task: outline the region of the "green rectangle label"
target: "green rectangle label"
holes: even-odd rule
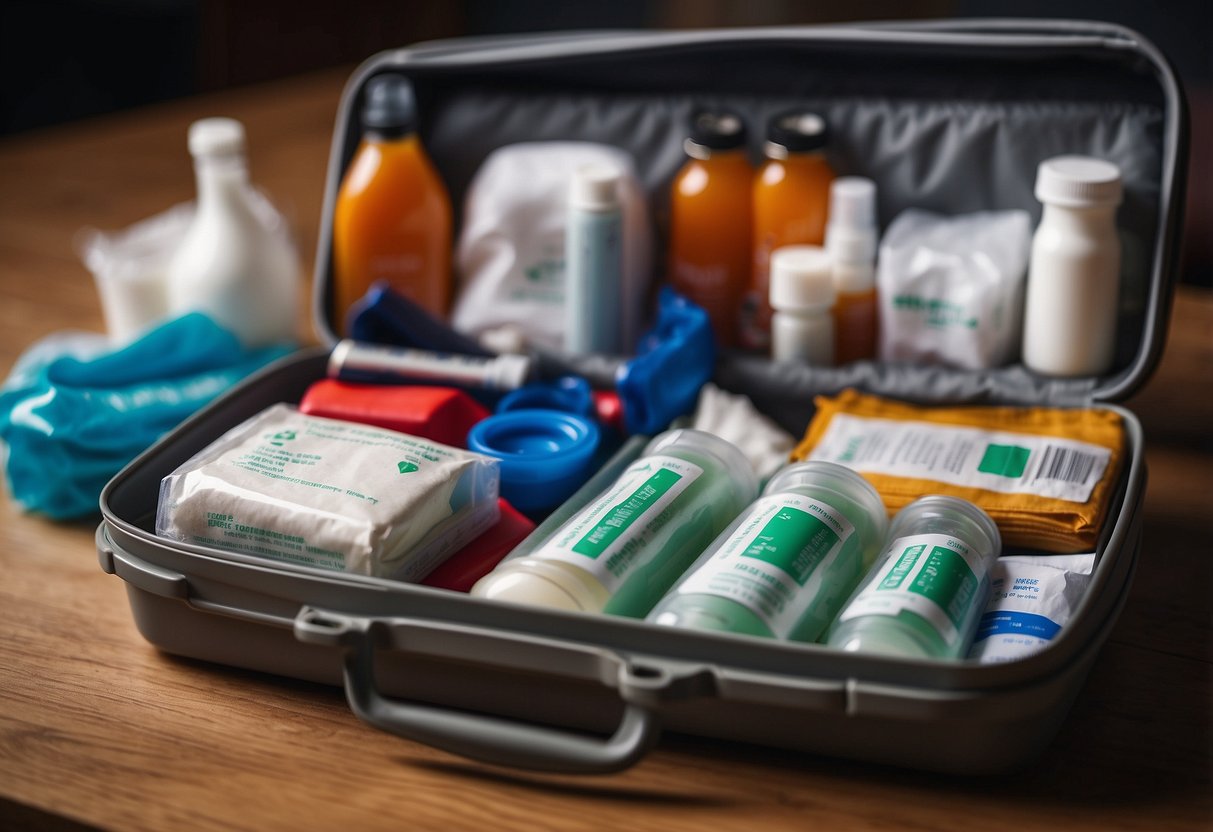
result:
[[[978,466],[978,472],[1015,479],[1022,477],[1031,453],[1029,448],[1012,445],[992,444],[988,445]]]
[[[820,519],[796,508],[784,507],[767,522],[748,548],[742,553],[743,557],[755,558],[774,565],[792,577],[802,587],[818,564],[839,540],[839,536]]]
[[[658,500],[681,479],[682,475],[664,467],[656,472],[621,502],[607,511],[597,525],[571,547],[574,552],[596,560],[621,534],[638,520],[654,502]]]

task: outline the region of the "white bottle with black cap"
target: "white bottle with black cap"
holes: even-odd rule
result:
[[[298,304],[299,264],[287,237],[268,226],[257,209],[249,182],[245,157],[245,133],[241,122],[227,118],[209,118],[192,123],[189,132],[189,150],[194,159],[198,193],[195,216],[168,268],[166,288],[169,313],[179,315],[194,311],[203,312],[234,333],[247,348],[294,341]]]
[[[1073,377],[1105,374],[1113,368],[1119,290],[1120,248],[1114,216],[1123,194],[1119,167],[1104,160],[1079,156],[1064,156],[1047,160],[1039,166],[1034,194],[1043,204],[1042,218],[1033,239],[1025,306],[1023,361],[1029,369],[1047,375]]]
[[[831,312],[836,296],[833,280],[832,260],[826,250],[817,246],[789,246],[774,250],[770,259],[770,304],[774,311],[771,327],[772,358],[776,361],[802,363],[818,366],[831,366],[834,362],[834,324]]]

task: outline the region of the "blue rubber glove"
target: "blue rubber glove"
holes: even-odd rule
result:
[[[248,352],[233,335],[204,315],[195,313],[167,322],[125,347],[87,360],[64,356],[14,375],[0,390],[0,439],[7,445],[6,478],[13,499],[25,509],[56,519],[68,519],[96,514],[101,489],[122,467],[173,427],[246,375],[291,351],[285,344]]]

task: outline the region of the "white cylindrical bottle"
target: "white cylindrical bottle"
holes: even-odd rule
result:
[[[622,271],[622,216],[619,195],[620,172],[603,166],[587,166],[578,170],[571,183],[566,241],[565,301],[566,305],[565,346],[568,352],[576,354],[601,353],[616,354],[621,351]]]
[[[774,311],[771,328],[772,357],[775,361],[804,363],[821,366],[830,366],[834,363],[835,331],[831,312],[836,296],[833,280],[831,259],[825,249],[815,246],[788,246],[773,251],[770,260],[770,303]]]
[[[255,196],[249,183],[244,152],[244,128],[237,120],[211,117],[194,123],[189,130],[189,147],[194,160],[198,191],[196,214],[168,269],[166,290],[170,314],[202,311],[233,332],[249,347],[294,341],[298,308],[299,264],[287,236],[269,227],[255,205]]]
[[[1039,168],[1034,194],[1044,204],[1041,222],[1033,238],[1025,306],[1023,361],[1029,369],[1049,376],[1095,376],[1110,371],[1113,365],[1119,291],[1120,247],[1114,216],[1123,194],[1120,173],[1115,164],[1090,157],[1066,156],[1044,161]]]

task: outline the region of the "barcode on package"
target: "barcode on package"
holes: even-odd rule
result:
[[[983,430],[967,427],[921,422],[909,422],[836,414],[809,459],[837,462],[861,472],[930,480],[1006,493],[1020,493],[1085,503],[1107,470],[1112,450],[1098,445],[1053,437]]]
[[[1035,480],[1057,480],[1069,483],[1086,483],[1099,460],[1097,456],[1076,450],[1051,445],[1046,447],[1035,476]]]

